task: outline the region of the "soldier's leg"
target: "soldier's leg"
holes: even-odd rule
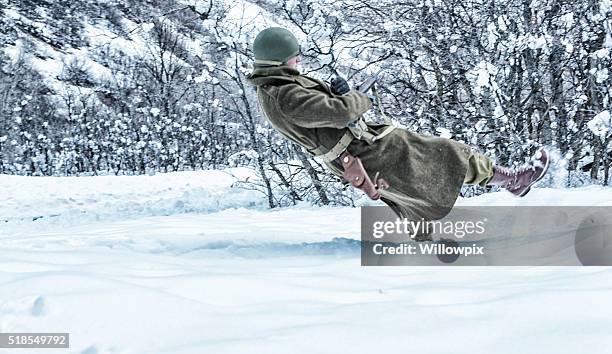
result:
[[[464,181],[465,184],[476,184],[485,187],[490,180],[493,176],[494,172],[493,165],[493,161],[489,158],[473,150],[468,159],[468,167],[466,175]]]

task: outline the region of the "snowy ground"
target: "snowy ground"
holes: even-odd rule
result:
[[[518,353],[577,353],[607,353],[612,322],[612,269],[593,267],[359,267],[359,209],[344,208],[317,208],[303,205],[269,212],[255,193],[230,187],[234,178],[223,172],[195,172],[135,177],[32,178],[0,176],[0,332],[71,332],[71,349],[5,350],[0,353],[320,353]],[[459,202],[465,205],[612,205],[612,189],[592,187],[572,190],[536,189],[525,199],[515,199],[504,193],[495,193]]]

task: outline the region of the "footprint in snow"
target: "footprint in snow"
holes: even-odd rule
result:
[[[82,351],[81,352],[80,354],[98,354],[98,351],[96,347],[95,346],[91,346]]]
[[[41,316],[44,314],[45,310],[45,301],[43,296],[38,296],[35,300],[32,307],[31,312],[33,316]]]

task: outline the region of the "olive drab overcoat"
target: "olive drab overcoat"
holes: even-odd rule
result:
[[[347,149],[349,153],[360,158],[369,176],[373,179],[377,172],[390,184],[389,189],[380,191],[382,201],[391,207],[398,216],[416,219],[434,220],[442,218],[450,211],[458,196],[467,171],[467,163],[471,150],[467,145],[448,139],[417,134],[398,127],[380,140],[370,144],[362,140],[353,140]],[[372,107],[370,98],[354,89],[344,95],[334,95],[326,83],[300,74],[297,70],[284,66],[272,67],[256,67],[247,79],[250,84],[256,87],[258,100],[264,115],[276,130],[289,139],[310,151],[320,146],[330,149],[347,131],[347,125]],[[336,160],[326,164],[335,175],[342,176],[342,167],[340,161]],[[372,132],[381,132],[387,125],[367,123]]]

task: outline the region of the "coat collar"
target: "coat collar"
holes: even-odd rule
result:
[[[297,70],[285,65],[281,66],[255,66],[251,76],[284,76],[289,77],[299,75],[301,73]]]
[[[270,84],[280,84],[294,82],[306,88],[313,88],[321,85],[322,83],[318,80],[301,75],[299,71],[288,66],[262,67],[256,66],[252,73],[247,76],[247,81],[254,86],[260,86]]]

